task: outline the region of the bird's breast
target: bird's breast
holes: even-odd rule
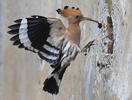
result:
[[[79,46],[80,42],[81,32],[80,27],[75,25],[73,25],[69,26],[69,27],[66,31],[66,35],[69,40],[70,41],[74,43]]]
[[[69,64],[71,61],[75,59],[78,53],[78,50],[77,45],[67,40],[64,40],[62,50],[62,54],[63,56],[61,58],[62,62],[62,66]]]

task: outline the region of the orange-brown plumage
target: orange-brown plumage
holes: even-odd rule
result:
[[[80,10],[78,9],[76,9],[72,7],[68,7],[61,10],[60,8],[59,14],[64,17],[68,20],[69,25],[65,32],[65,34],[69,40],[70,41],[78,45],[79,47],[80,41],[81,32],[79,24],[83,17],[83,16]]]
[[[67,30],[66,34],[69,40],[74,43],[78,46],[80,45],[80,41],[81,33],[80,26],[77,24],[73,24],[71,23],[67,29]]]
[[[69,22],[69,25],[71,23],[78,24],[79,24],[79,23],[81,20],[83,16],[80,10],[79,9],[71,8],[68,7],[67,9],[63,9],[61,10],[61,14],[62,16],[67,18]]]
[[[62,9],[61,14],[62,16],[67,17],[71,15],[82,15],[81,11],[78,9],[68,7],[67,9]]]

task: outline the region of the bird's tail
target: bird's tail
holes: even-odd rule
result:
[[[59,90],[59,87],[63,77],[65,71],[67,67],[63,67],[65,68],[56,68],[46,80],[45,79],[43,90],[48,92],[52,94],[58,94]]]

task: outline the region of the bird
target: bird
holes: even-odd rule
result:
[[[89,42],[82,50],[80,47],[80,39],[81,35],[80,22],[87,20],[92,21],[98,23],[98,27],[101,28],[102,24],[97,21],[87,17],[84,17],[82,13],[79,8],[64,6],[65,7],[61,9],[59,8],[56,10],[58,14],[63,17],[68,21],[68,27],[65,27],[65,26],[61,20],[62,19],[56,18],[51,18],[43,16],[38,15],[34,15],[30,17],[14,20],[15,24],[9,26],[8,28],[11,29],[7,32],[12,36],[9,40],[13,41],[13,45],[18,46],[18,48],[23,48],[26,50],[31,51],[35,53],[43,60],[44,60],[49,63],[49,66],[53,69],[52,73],[48,76],[44,82],[43,91],[56,95],[59,93],[59,88],[64,74],[66,70],[70,65],[71,62],[75,60],[76,56],[81,52],[86,52],[87,48],[90,48],[94,41]]]

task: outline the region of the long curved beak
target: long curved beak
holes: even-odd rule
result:
[[[87,17],[83,17],[81,21],[87,20],[90,21],[97,23],[99,28],[102,28],[102,24],[97,21],[98,20],[94,20],[92,19]]]

